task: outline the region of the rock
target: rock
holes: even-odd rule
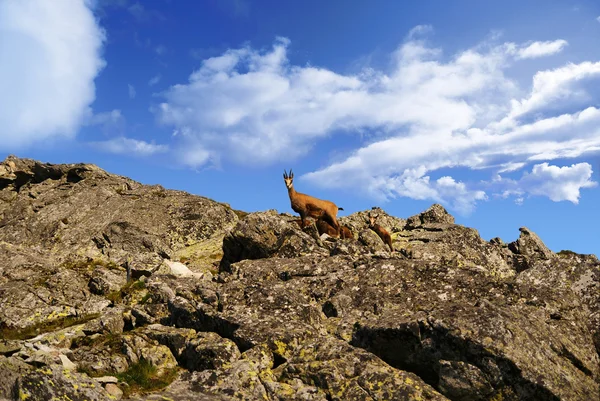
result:
[[[4,340],[0,340],[0,355],[9,356],[21,350],[22,346],[18,341]]]
[[[530,230],[522,229],[520,239],[506,246],[500,239],[483,240],[476,230],[459,225],[439,204],[407,220],[388,215],[378,207],[379,223],[391,232],[396,252],[388,254],[382,241],[366,225],[367,210],[340,217],[339,222],[349,226],[359,239],[320,238],[313,224],[301,231],[294,216],[273,211],[246,214],[209,199],[134,182],[88,165],[52,165],[11,157],[0,165],[0,261],[0,392],[0,398],[14,398],[15,388],[27,399],[117,399],[125,388],[128,398],[140,400],[256,400],[324,400],[417,399],[444,400],[554,399],[587,400],[598,396],[600,378],[600,263],[595,256],[564,251],[554,254]],[[127,380],[139,368],[166,382],[148,393]],[[70,362],[91,376],[112,376],[92,379],[75,371]]]
[[[389,250],[386,245],[377,234],[373,231],[369,229],[365,229],[358,233],[358,241],[364,245],[371,253],[380,252],[388,252]]]
[[[120,290],[126,283],[126,274],[125,270],[116,272],[106,269],[95,269],[92,273],[88,285],[89,290],[94,294],[99,295],[106,295]]]
[[[514,253],[521,256],[521,258],[515,258],[515,266],[518,271],[522,271],[532,267],[536,262],[551,259],[555,256],[553,252],[548,249],[542,241],[536,234],[525,227],[520,227],[520,235],[517,240],[508,244],[508,248]]]
[[[221,337],[215,333],[198,333],[197,336],[186,343],[186,347],[181,353],[180,365],[191,371],[197,371],[211,369],[218,369],[230,364],[239,359],[241,355],[235,343],[232,341]]]
[[[5,398],[12,398],[13,394],[14,388],[19,378],[24,376],[29,372],[33,370],[32,366],[25,363],[22,359],[15,357],[6,357],[0,355],[0,399]]]
[[[117,334],[122,333],[124,328],[123,309],[121,308],[111,308],[100,317],[85,324],[82,330],[86,335],[90,335],[98,333],[106,333]]]
[[[113,376],[104,376],[100,377],[96,377],[94,378],[97,382],[105,384],[110,383],[114,383],[114,384],[118,383],[118,378],[117,378]]]
[[[455,222],[454,217],[447,212],[444,207],[438,204],[435,204],[423,212],[418,215],[412,216],[407,219],[406,228],[408,230],[416,228],[424,224],[454,224]]]
[[[551,323],[555,325],[579,319],[576,314],[583,312],[584,316],[583,320],[589,328],[596,351],[600,356],[600,261],[593,255],[589,256],[574,254],[562,255],[558,257],[537,263],[531,268],[520,273],[517,282],[525,286],[533,287],[544,294],[539,301],[541,309],[545,312]]]
[[[122,399],[123,395],[123,392],[116,384],[112,383],[107,383],[105,387],[105,389],[107,393],[111,399],[118,400]]]
[[[328,255],[328,251],[320,247],[313,237],[301,231],[296,224],[288,222],[273,212],[250,213],[234,227],[225,237],[223,241],[223,257],[220,270],[229,271],[231,264],[247,259],[258,259],[272,257],[279,257],[292,258],[310,254]]]
[[[176,262],[168,260],[164,260],[163,263],[155,273],[158,274],[168,274],[173,275],[177,277],[187,277],[202,278],[206,277],[208,279],[212,279],[212,274],[209,272],[204,273],[204,274],[191,271],[186,265],[180,262]]]
[[[173,369],[177,366],[177,362],[168,347],[159,344],[141,332],[131,332],[122,336],[122,345],[121,352],[125,354],[130,365],[138,363],[142,359],[147,361],[156,368],[158,376],[162,376],[166,371]]]
[[[21,400],[51,401],[60,399],[69,400],[110,401],[109,395],[102,386],[98,385],[94,380],[84,375],[71,371],[65,371],[61,365],[54,365],[53,366],[35,370],[28,373],[21,377],[17,382],[15,390]]]
[[[61,361],[64,368],[70,370],[75,370],[77,369],[77,365],[71,361],[70,360],[66,355],[60,354],[59,353],[59,357]]]

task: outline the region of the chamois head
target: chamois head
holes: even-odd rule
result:
[[[374,213],[369,212],[368,215],[367,222],[369,225],[370,226],[374,226],[375,224],[375,222],[379,215],[378,213]]]
[[[294,175],[293,174],[292,169],[290,169],[289,175],[287,174],[285,169],[284,168],[284,173],[283,175],[286,187],[289,189],[292,188],[293,184],[293,179]]]

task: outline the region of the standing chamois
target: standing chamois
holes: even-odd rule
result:
[[[283,175],[286,187],[287,187],[292,209],[296,212],[300,214],[301,220],[301,229],[307,225],[306,218],[310,216],[316,219],[321,217],[331,224],[334,230],[339,231],[340,227],[336,217],[338,210],[343,210],[343,208],[339,208],[332,202],[326,200],[322,200],[308,195],[296,192],[293,186],[293,178],[294,176],[291,168],[288,176],[285,170]]]
[[[389,246],[391,252],[394,252],[391,236],[388,231],[381,226],[375,222],[379,214],[373,214],[369,212],[367,221],[370,229],[371,229],[381,238],[383,242]]]

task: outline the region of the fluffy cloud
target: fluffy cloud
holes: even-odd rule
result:
[[[465,213],[471,211],[476,203],[499,191],[510,193],[504,186],[455,181],[448,173],[450,168],[489,169],[494,173],[519,170],[533,162],[576,157],[600,151],[600,110],[594,106],[596,93],[588,92],[589,82],[600,78],[600,63],[582,62],[536,73],[529,94],[505,75],[505,71],[525,59],[552,55],[564,49],[567,41],[490,44],[484,43],[445,58],[442,51],[419,37],[432,31],[428,25],[412,29],[406,40],[392,55],[392,67],[388,70],[365,69],[358,74],[344,75],[323,68],[291,65],[286,57],[290,40],[278,38],[271,49],[262,51],[247,47],[228,50],[220,56],[207,59],[191,75],[188,83],[173,86],[163,94],[165,101],[155,109],[160,122],[174,127],[174,136],[184,163],[193,166],[226,161],[244,164],[267,164],[291,160],[307,154],[318,140],[338,133],[366,135],[370,143],[354,151],[345,159],[299,178],[330,188],[361,188],[375,197],[390,199],[399,196],[439,201]],[[545,195],[554,200],[574,200],[575,189],[588,188],[588,181],[576,181],[561,197],[526,181],[513,192],[523,198],[525,194]],[[542,175],[539,167],[529,175],[550,178]]]
[[[562,51],[564,47],[568,44],[566,40],[554,40],[556,41],[534,42],[518,50],[516,54],[517,58],[521,59],[536,58],[551,55]]]
[[[143,156],[150,156],[159,153],[163,153],[169,150],[167,145],[160,145],[130,138],[122,137],[118,137],[110,140],[98,142],[92,142],[91,144],[100,150],[116,154],[121,154]]]
[[[100,53],[105,37],[89,7],[89,1],[81,0],[48,1],[44,0],[3,0],[0,5],[0,89],[0,149],[11,150],[54,136],[72,136],[89,114],[88,108],[95,98],[94,79],[105,64]]]
[[[523,202],[523,195],[527,194],[533,196],[544,196],[556,202],[563,201],[569,201],[575,204],[579,203],[580,193],[580,189],[596,187],[597,183],[591,180],[592,174],[592,168],[590,164],[586,163],[580,163],[561,167],[544,163],[534,165],[530,173],[525,172],[520,180],[512,180],[503,178],[498,175],[494,181],[495,185],[503,188],[502,197],[516,196],[516,202],[519,203]]]

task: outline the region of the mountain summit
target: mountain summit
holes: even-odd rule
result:
[[[319,235],[314,223],[301,230],[294,215],[273,211],[247,213],[207,198],[139,183],[88,164],[55,165],[10,156],[0,164],[0,399],[21,400],[260,400],[592,400],[599,396],[600,306],[600,262],[596,256],[550,251],[535,233],[522,226],[518,240],[507,244],[498,238],[485,242],[474,229],[458,225],[444,207],[436,204],[417,216],[395,217],[376,207],[377,222],[392,234],[394,253],[368,225],[369,210],[338,218],[355,236],[346,240]]]

